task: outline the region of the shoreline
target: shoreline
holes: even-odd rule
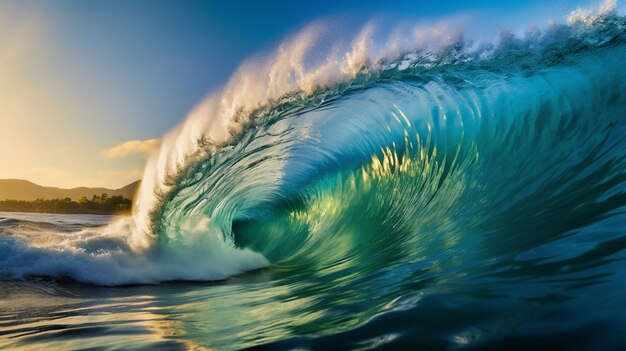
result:
[[[36,211],[13,210],[1,209],[0,207],[0,214],[5,213],[13,213],[34,214],[38,214],[61,215],[91,215],[114,216],[121,216],[130,215],[131,213],[130,211],[126,212],[68,212]]]
[[[81,196],[76,202],[70,198],[44,200],[38,199],[34,201],[4,200],[0,200],[0,211],[11,212],[36,213],[59,214],[87,214],[118,215],[129,214],[132,210],[132,200],[119,196],[113,196],[109,197],[106,193],[100,196],[94,195],[91,200]]]
[[[0,209],[0,218],[3,218],[3,214],[12,215],[10,214],[39,215],[61,215],[74,216],[78,215],[99,216],[106,216],[110,217],[117,216],[126,216],[131,214],[130,212],[126,213],[97,213],[79,212],[45,212],[23,211],[9,211]]]

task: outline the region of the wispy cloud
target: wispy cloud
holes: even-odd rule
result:
[[[140,154],[147,155],[157,149],[160,145],[160,139],[149,139],[147,140],[135,140],[127,141],[116,146],[112,148],[108,149],[102,151],[102,155],[108,158],[117,158],[126,156],[132,154]]]

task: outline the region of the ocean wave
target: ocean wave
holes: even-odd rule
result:
[[[312,58],[321,29],[315,24],[281,46],[272,60],[246,62],[223,90],[204,101],[182,124],[165,136],[160,151],[149,160],[133,215],[106,227],[59,233],[49,229],[45,241],[18,229],[0,238],[0,276],[14,278],[34,276],[67,277],[86,282],[108,285],[183,280],[215,280],[272,264],[309,272],[341,272],[344,277],[398,267],[429,264],[446,279],[455,279],[454,268],[475,260],[479,272],[509,269],[513,260],[521,272],[532,261],[545,259],[568,263],[569,270],[584,269],[591,261],[572,262],[572,255],[592,252],[588,248],[619,237],[588,234],[623,215],[625,201],[624,149],[626,94],[625,20],[607,5],[594,12],[577,11],[568,18],[569,23],[528,30],[523,38],[504,31],[495,42],[473,40],[447,21],[421,26],[379,41],[374,25],[367,25],[345,50],[336,50],[323,59]],[[544,258],[540,252],[566,238],[574,238],[574,248],[562,256]]]
[[[347,242],[364,241],[368,232],[389,248],[402,239],[412,248],[427,237],[443,231],[436,226],[451,221],[471,221],[462,227],[483,231],[487,221],[497,231],[496,224],[518,211],[526,211],[525,221],[531,220],[534,210],[542,214],[542,218],[578,216],[578,211],[562,211],[564,202],[578,209],[577,204],[610,199],[619,209],[623,197],[607,197],[606,192],[619,192],[621,185],[624,85],[621,63],[625,58],[624,19],[603,8],[597,14],[571,19],[569,25],[554,25],[542,31],[531,31],[523,38],[503,34],[497,45],[472,43],[461,36],[434,49],[430,48],[394,56],[387,54],[375,59],[365,59],[351,78],[310,89],[303,86],[253,110],[239,109],[239,113],[227,121],[227,139],[219,143],[214,137],[197,139],[196,149],[169,180],[151,215],[152,230],[159,245],[169,246],[189,240],[187,232],[201,221],[205,237],[223,241],[232,246],[251,247],[276,263],[298,254],[329,262],[344,259],[352,253],[369,251],[363,247],[346,248]],[[545,244],[576,228],[564,225],[536,239]],[[201,115],[193,115],[182,127],[199,132],[204,130],[195,124]],[[538,242],[520,237],[518,245],[530,248]],[[368,222],[368,231],[356,230],[361,222]],[[536,203],[531,207],[522,205],[531,198]],[[392,238],[390,233],[402,232],[402,238]],[[589,185],[573,192],[583,181]],[[404,259],[417,254],[409,249]],[[439,234],[438,241],[452,234]],[[589,225],[597,218],[587,216]],[[605,184],[611,178],[612,188]]]

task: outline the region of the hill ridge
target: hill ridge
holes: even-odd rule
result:
[[[104,193],[110,196],[122,196],[126,198],[133,199],[140,183],[139,180],[117,189],[112,189],[101,187],[84,187],[64,188],[43,186],[28,180],[22,179],[0,179],[0,200],[10,200],[33,201],[37,199],[42,199],[46,200],[60,198],[70,198],[77,201],[80,197],[86,197],[90,199],[95,195],[99,196]]]

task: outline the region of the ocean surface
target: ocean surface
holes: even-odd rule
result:
[[[320,62],[314,27],[281,44],[274,57],[245,63],[223,90],[210,96],[163,139],[162,149],[149,160],[132,217],[0,213],[0,349],[293,350],[626,350],[626,19],[616,14],[609,1],[593,12],[573,11],[566,21],[528,30],[522,35],[503,32],[495,42],[470,40],[469,34],[434,24],[409,43],[374,35],[368,26],[344,46],[338,45]]]

